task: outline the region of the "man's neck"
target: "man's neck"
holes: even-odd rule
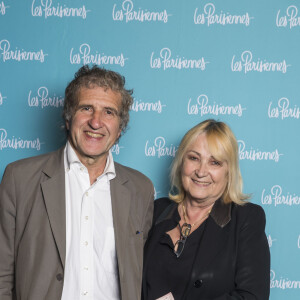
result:
[[[95,182],[100,175],[102,175],[105,169],[109,153],[103,153],[103,155],[95,157],[89,156],[84,156],[79,153],[76,150],[73,146],[71,142],[70,145],[71,146],[80,162],[87,168],[89,174],[90,182],[91,185]]]
[[[90,182],[91,185],[96,181],[99,176],[103,174],[106,164],[108,156],[109,155],[106,155],[102,157],[97,158],[99,159],[88,158],[81,160],[81,162],[87,169],[89,174]]]

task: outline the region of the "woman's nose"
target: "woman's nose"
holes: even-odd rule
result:
[[[207,164],[203,162],[199,163],[199,164],[195,171],[196,176],[201,177],[202,177],[206,176],[208,171]]]

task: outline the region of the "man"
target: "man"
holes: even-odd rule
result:
[[[117,73],[94,67],[82,66],[66,89],[65,95],[64,116],[68,139],[65,147],[55,152],[15,162],[7,166],[0,188],[0,300],[42,300],[113,299],[131,300],[140,299],[143,251],[143,246],[151,225],[153,206],[153,186],[149,179],[140,173],[114,162],[110,150],[125,130],[129,119],[129,110],[132,103],[131,91],[124,89],[125,79]]]

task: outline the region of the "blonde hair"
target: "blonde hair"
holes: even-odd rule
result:
[[[181,141],[174,160],[172,164],[170,176],[171,182],[171,190],[169,194],[170,199],[180,204],[184,199],[186,195],[182,184],[181,175],[181,170],[184,157],[189,147],[196,139],[201,134],[205,132],[209,149],[213,156],[218,160],[227,162],[228,168],[228,182],[222,197],[224,203],[228,203],[233,202],[240,205],[244,204],[245,200],[249,198],[249,195],[242,193],[243,183],[239,167],[238,148],[237,140],[228,125],[223,122],[219,122],[210,118],[198,124],[187,132]]]

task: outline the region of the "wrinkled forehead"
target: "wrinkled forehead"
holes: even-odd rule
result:
[[[91,94],[91,92],[95,95],[103,95],[109,102],[110,98],[112,102],[118,102],[118,105],[119,107],[122,101],[122,96],[120,92],[118,91],[116,91],[107,86],[100,86],[93,84],[95,85],[82,86],[78,89],[77,96],[77,100],[78,102],[84,97],[86,93]]]

